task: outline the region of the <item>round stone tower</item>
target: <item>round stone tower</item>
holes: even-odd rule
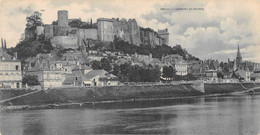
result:
[[[59,10],[58,13],[58,26],[68,26],[68,11],[66,10]]]

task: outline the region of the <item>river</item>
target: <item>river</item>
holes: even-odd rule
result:
[[[189,134],[212,135],[256,135],[260,134],[260,95],[255,95],[253,96],[247,95],[241,96],[233,96],[219,97],[201,98],[178,100],[154,101],[145,102],[108,104],[98,105],[92,108],[83,108],[49,109],[0,112],[0,134],[3,135],[73,135],[94,134],[102,134],[106,133],[111,134],[170,134],[185,135]]]

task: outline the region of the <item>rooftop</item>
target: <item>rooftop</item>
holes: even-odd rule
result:
[[[0,61],[10,61],[19,62],[21,61],[15,58],[15,57],[10,55],[7,53],[1,48],[0,49]]]

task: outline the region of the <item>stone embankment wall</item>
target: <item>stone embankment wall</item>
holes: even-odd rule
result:
[[[260,83],[215,83],[217,84],[211,83],[206,83],[204,84],[205,94],[214,94],[229,93],[241,91],[244,91],[251,88],[258,87],[260,86]]]

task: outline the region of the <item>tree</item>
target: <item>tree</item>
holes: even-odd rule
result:
[[[112,66],[111,65],[112,61],[111,60],[106,58],[102,58],[100,62],[100,66],[105,70],[109,72],[112,70]]]
[[[81,28],[80,27],[82,23],[81,19],[72,19],[74,20],[70,21],[68,25],[71,27],[77,28]]]
[[[119,66],[115,64],[113,66],[113,71],[111,73],[116,76],[118,76],[120,72],[120,66]]]
[[[30,86],[40,85],[39,81],[38,80],[38,76],[34,75],[25,75],[22,80],[23,85],[24,84],[28,84]]]
[[[51,52],[51,50],[53,50],[51,43],[48,41],[35,41],[33,42],[28,40],[24,40],[20,42],[15,46],[17,47],[13,48],[9,48],[7,52],[12,55],[15,51],[16,52],[18,53],[18,57],[20,60],[24,60],[28,58],[29,57],[33,57],[40,53],[42,53],[47,54]]]
[[[218,78],[222,78],[223,80],[224,76],[223,74],[220,70],[218,73],[217,71],[217,76]]]
[[[26,19],[27,22],[26,27],[28,29],[34,29],[38,26],[42,26],[43,24],[41,17],[41,13],[37,11],[35,11],[31,16],[27,16]]]
[[[92,69],[97,70],[102,69],[99,61],[95,60],[91,62],[91,65]]]
[[[162,77],[166,78],[173,79],[176,74],[176,72],[173,68],[172,66],[166,67],[167,66],[163,67],[163,71],[162,74],[163,72]]]

